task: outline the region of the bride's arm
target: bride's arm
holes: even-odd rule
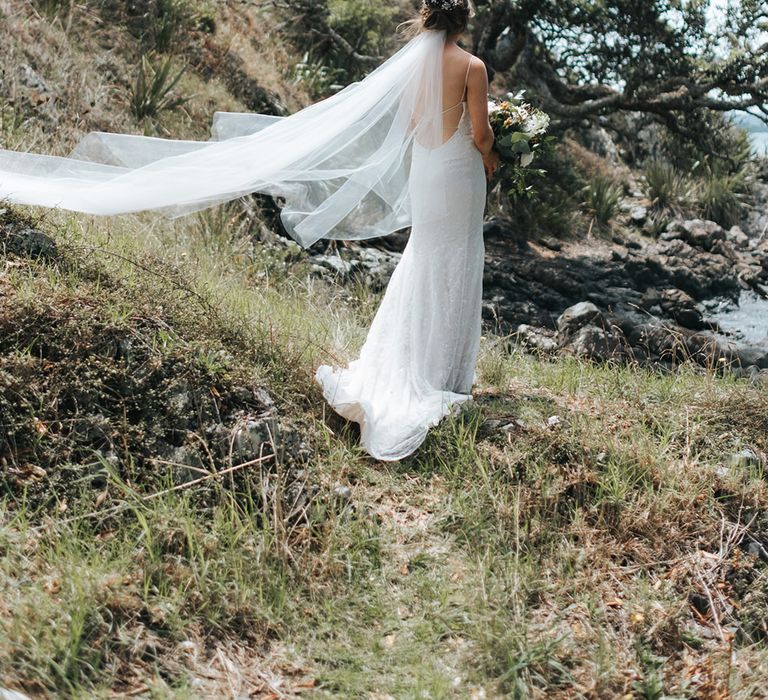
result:
[[[489,122],[488,103],[488,91],[489,87],[486,67],[481,59],[473,57],[469,72],[467,90],[467,105],[470,116],[474,143],[478,149],[484,156],[490,153],[494,144],[494,136]]]
[[[471,64],[468,78],[467,93],[467,104],[471,121],[474,144],[482,154],[486,174],[490,178],[498,166],[499,162],[498,154],[494,150],[494,135],[489,121],[488,104],[488,91],[489,87],[486,67],[480,58],[474,57]]]

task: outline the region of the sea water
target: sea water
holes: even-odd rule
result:
[[[752,291],[743,291],[740,296],[738,305],[728,301],[721,302],[711,310],[709,317],[718,322],[719,326],[735,338],[747,343],[768,347],[768,299],[764,299]]]
[[[749,136],[755,150],[760,155],[768,155],[768,131],[758,131],[756,132],[750,132]]]

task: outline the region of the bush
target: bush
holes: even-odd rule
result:
[[[157,67],[153,66],[151,60],[147,55],[143,55],[140,62],[139,71],[131,99],[131,108],[133,115],[140,119],[147,117],[157,117],[161,112],[174,110],[189,100],[189,98],[176,97],[171,94],[185,72],[187,67],[182,68],[176,75],[172,75],[172,59],[168,58],[163,64]]]
[[[329,0],[328,5],[330,11],[329,26],[345,38],[358,54],[377,57],[385,55],[395,36],[398,10],[396,3],[382,3],[377,0]],[[342,50],[339,56],[342,66],[348,63],[350,57]],[[364,73],[371,68],[357,65],[352,68],[356,70],[364,69]]]
[[[599,227],[603,227],[609,224],[618,211],[619,204],[622,194],[622,188],[611,179],[603,177],[596,177],[584,188],[585,196],[583,204]]]
[[[697,203],[703,218],[716,222],[722,226],[728,228],[739,223],[742,217],[744,206],[744,201],[748,188],[745,175],[740,173],[729,175],[720,175],[713,173],[709,173],[698,183],[697,194]]]
[[[315,59],[310,52],[305,52],[301,62],[297,63],[294,68],[293,83],[302,83],[314,98],[321,98],[330,94],[336,90],[343,79],[344,71],[330,67],[321,60]]]
[[[740,221],[756,170],[756,163],[748,135],[744,130],[733,125],[726,117],[716,114],[694,114],[686,116],[686,120],[694,120],[699,127],[696,138],[686,138],[668,132],[662,146],[670,161],[675,163],[678,169],[692,173],[685,187],[680,184],[682,190],[688,189],[681,195],[698,215],[727,227],[734,225]]]
[[[692,193],[691,184],[687,177],[674,166],[665,160],[657,158],[649,162],[644,169],[644,176],[647,187],[647,193],[656,209],[678,213],[689,207]]]

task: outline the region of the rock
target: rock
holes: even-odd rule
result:
[[[368,248],[355,244],[343,247],[344,258],[338,254],[319,254],[312,256],[314,273],[320,276],[325,276],[331,272],[336,281],[343,283],[358,280],[375,291],[379,291],[385,288],[401,257],[400,253],[379,250],[375,248]]]
[[[179,485],[191,482],[204,476],[209,470],[205,469],[203,460],[199,452],[193,447],[188,445],[184,445],[175,450],[169,461],[174,463],[171,469],[174,484]]]
[[[581,132],[580,136],[583,144],[586,148],[613,163],[619,163],[621,159],[618,149],[616,145],[608,131],[600,126],[594,126]]]
[[[755,367],[757,371],[761,370],[768,369],[768,349],[757,346],[748,346],[737,349],[737,355],[738,361],[741,367],[746,368],[751,367]]]
[[[726,232],[720,225],[715,222],[698,219],[673,222],[672,230],[677,232],[681,238],[693,246],[708,251],[710,251],[716,241],[726,241]]]
[[[642,226],[645,222],[648,216],[648,211],[646,207],[637,205],[631,208],[629,215],[631,223],[638,226]]]
[[[562,251],[562,243],[555,238],[549,237],[542,240],[541,244],[553,251]]]
[[[490,432],[501,429],[504,424],[503,421],[496,419],[486,419],[482,424],[484,429]]]
[[[604,320],[602,314],[596,305],[591,302],[583,301],[567,308],[558,318],[557,322],[558,332],[566,337],[573,335],[583,327],[589,324],[593,325],[597,324],[602,325]]]
[[[17,256],[54,261],[58,256],[58,250],[54,240],[40,231],[21,222],[12,221],[4,223],[0,217],[0,252],[9,252]]]
[[[608,330],[591,324],[583,326],[573,335],[568,337],[561,346],[561,351],[571,355],[601,361],[606,361],[610,359],[619,359],[624,355],[623,344],[617,336]]]
[[[344,501],[350,501],[352,496],[352,491],[350,487],[342,485],[337,485],[333,490],[333,495],[337,500]]]
[[[681,240],[682,236],[681,232],[674,228],[668,228],[659,235],[659,240],[664,241]]]
[[[558,427],[563,423],[560,417],[556,415],[552,415],[547,418],[547,428],[553,429]]]
[[[40,93],[51,93],[48,85],[42,77],[29,64],[23,63],[17,67],[17,76],[20,83],[25,87]]]
[[[734,247],[739,250],[746,250],[749,246],[749,237],[744,233],[740,227],[734,225],[726,234],[726,240]]]
[[[517,329],[517,336],[528,349],[534,349],[546,353],[552,353],[556,351],[558,346],[558,342],[555,333],[547,329],[535,327],[525,324],[520,324]]]
[[[733,362],[734,358],[732,351],[728,348],[723,346],[720,341],[713,333],[704,331],[693,333],[684,338],[684,345],[688,354],[689,358],[706,367],[715,368],[723,370],[727,368]]]
[[[768,563],[768,550],[759,541],[751,540],[742,544],[741,548],[748,554],[756,557],[763,562]],[[2,696],[0,696],[0,700],[2,700]]]
[[[529,248],[527,239],[523,232],[512,228],[504,221],[496,218],[492,218],[485,223],[483,227],[483,232],[484,238],[488,240],[499,239],[503,240],[508,243],[514,243],[520,250]]]
[[[639,324],[634,328],[628,339],[631,344],[638,347],[646,357],[654,361],[662,359],[675,361],[682,356],[682,344],[678,334],[666,324],[655,322]]]
[[[386,287],[394,271],[402,256],[399,253],[387,252],[371,248],[361,248],[359,254],[362,271],[364,271],[363,280],[366,285],[375,291],[381,291]]]
[[[167,400],[167,406],[170,411],[177,415],[181,416],[188,412],[194,406],[194,398],[188,386],[185,383],[178,386],[170,393]]]
[[[759,376],[760,370],[756,365],[741,366],[737,366],[730,368],[734,376],[741,379],[748,379],[755,382]]]
[[[350,277],[355,268],[353,261],[345,260],[337,255],[322,255],[314,257],[314,263],[313,270],[322,274],[328,269],[343,278]]]
[[[689,602],[701,616],[706,616],[710,609],[710,605],[708,597],[692,591],[689,595]]]
[[[680,289],[672,288],[667,288],[660,291],[659,298],[659,302],[661,309],[679,324],[688,328],[695,330],[703,329],[705,325],[701,309],[690,295]]]
[[[267,412],[272,412],[275,408],[275,402],[265,388],[258,387],[252,390],[252,395]]]
[[[768,229],[768,182],[762,182],[758,180],[752,184],[752,190],[753,206],[747,208],[745,216],[741,223],[741,227],[750,238],[754,239],[764,235]]]
[[[750,469],[748,468],[760,467],[762,464],[762,460],[753,450],[746,448],[729,456],[729,465],[733,468]]]
[[[232,456],[235,461],[244,462],[259,458],[272,453],[272,444],[277,438],[277,425],[275,420],[266,418],[255,419],[249,417],[239,423],[234,432],[232,447]]]

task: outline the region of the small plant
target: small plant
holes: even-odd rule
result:
[[[741,219],[744,206],[744,199],[746,191],[746,181],[743,173],[727,174],[718,174],[710,172],[697,184],[697,202],[703,218],[713,221],[727,228],[737,224]]]
[[[669,223],[669,219],[661,213],[651,213],[649,216],[644,227],[644,231],[653,238],[658,238],[666,229]]]
[[[633,684],[633,688],[639,698],[643,700],[661,700],[665,697],[664,688],[663,669],[666,658],[652,653],[645,644],[639,642],[637,645],[637,651],[638,659],[642,668],[642,678]]]
[[[689,206],[691,195],[691,184],[687,177],[666,160],[656,159],[646,165],[644,172],[648,195],[652,200],[655,208],[664,211],[680,212]]]
[[[16,104],[6,103],[0,103],[0,147],[12,149],[17,148],[23,137],[26,120],[22,111]]]
[[[131,111],[139,119],[147,117],[153,118],[165,111],[172,111],[189,101],[190,98],[176,97],[171,94],[174,89],[186,71],[186,66],[173,76],[173,68],[172,59],[168,58],[163,64],[158,67],[153,66],[149,57],[145,54],[141,59],[138,75],[131,99]]]
[[[321,98],[333,93],[341,87],[340,80],[343,80],[343,71],[327,65],[321,60],[314,58],[310,52],[305,52],[301,61],[294,66],[292,79],[295,84],[302,84],[311,94],[315,98]]]
[[[591,180],[585,188],[584,205],[598,225],[602,228],[610,223],[617,213],[623,189],[609,178],[598,176]]]

